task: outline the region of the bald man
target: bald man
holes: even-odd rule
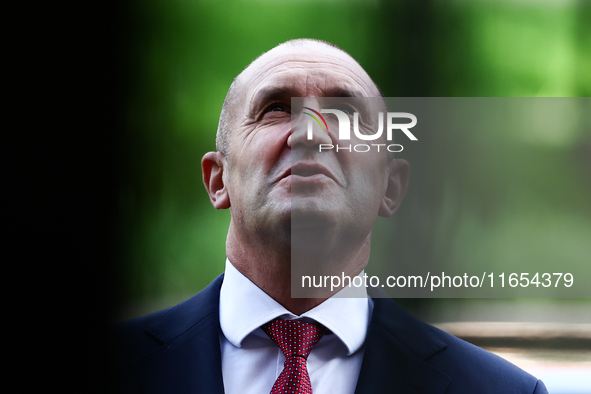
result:
[[[293,120],[301,114],[301,108],[292,108],[291,97],[302,97],[305,106],[317,111],[326,99],[344,97],[381,97],[380,90],[354,58],[332,44],[314,40],[290,40],[257,57],[233,82],[223,105],[217,136],[217,151],[207,153],[202,159],[203,181],[215,209],[230,209],[231,218],[226,245],[226,272],[196,296],[172,308],[124,324],[117,333],[123,353],[121,382],[124,392],[167,393],[342,393],[546,393],[543,383],[500,358],[412,318],[389,299],[364,297],[330,297],[326,293],[304,298],[292,298],[291,287],[292,267],[336,267],[347,276],[362,275],[369,258],[372,228],[378,214],[387,218],[396,212],[407,190],[408,162],[389,156],[385,150],[371,155],[354,155],[349,152],[319,152],[318,145],[334,142],[335,136],[326,130],[309,138]]]

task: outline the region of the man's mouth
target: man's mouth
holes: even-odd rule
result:
[[[308,177],[319,173],[320,172],[313,171],[303,170],[305,171],[292,172],[292,174],[297,175],[304,177]]]
[[[298,163],[293,165],[289,171],[289,175],[294,175],[302,177],[311,177],[317,175],[323,175],[329,178],[334,179],[333,174],[325,167],[317,163]]]

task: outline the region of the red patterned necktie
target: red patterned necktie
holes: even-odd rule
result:
[[[260,327],[264,331],[282,351],[286,358],[283,370],[275,382],[270,394],[312,394],[312,389],[309,375],[307,369],[307,359],[312,349],[324,335],[331,332],[323,326],[318,326],[300,321],[294,320],[284,320],[276,319]]]

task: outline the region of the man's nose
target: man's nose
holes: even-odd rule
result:
[[[315,115],[304,109],[298,116],[292,119],[291,128],[291,134],[288,138],[287,142],[288,146],[292,149],[296,148],[300,143],[303,147],[312,148],[321,144],[331,144],[332,140],[330,135],[324,122]]]

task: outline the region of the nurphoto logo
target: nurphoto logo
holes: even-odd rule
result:
[[[359,112],[353,112],[353,132],[356,138],[363,141],[374,141],[382,137],[384,130],[384,123],[386,123],[386,137],[387,141],[393,141],[393,130],[401,130],[410,140],[415,141],[419,140],[408,130],[417,125],[417,120],[416,116],[410,113],[402,112],[388,112],[384,115],[383,111],[378,113],[378,129],[373,134],[363,133],[359,131]],[[307,139],[312,141],[313,137],[314,120],[320,126],[320,130],[328,132],[328,125],[322,114],[334,114],[337,118],[339,126],[338,133],[338,141],[347,141],[351,140],[351,128],[350,115],[341,110],[333,109],[321,109],[320,112],[308,107],[302,107],[314,113],[303,112],[308,115],[307,134]],[[319,152],[334,149],[337,151],[343,150],[359,152],[369,152],[374,146],[379,153],[381,147],[384,147],[390,152],[401,152],[404,147],[400,144],[360,144],[344,146],[329,144],[319,144]],[[395,119],[409,119],[411,123],[395,123]]]

